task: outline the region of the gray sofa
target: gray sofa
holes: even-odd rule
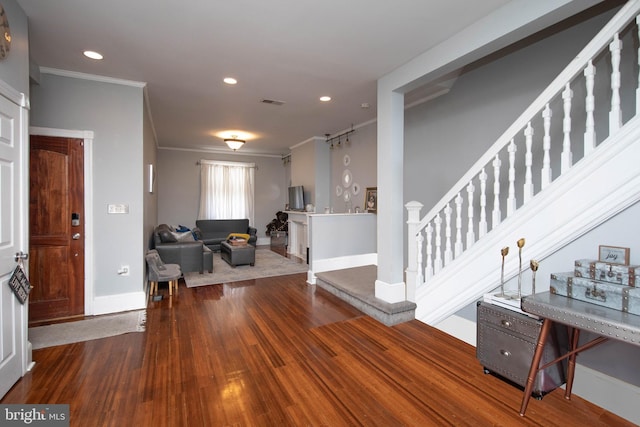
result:
[[[165,224],[161,224],[155,228],[153,238],[154,246],[163,262],[169,264],[179,264],[182,272],[190,272],[197,271],[202,274],[205,269],[212,274],[213,270],[213,252],[200,241],[196,241],[191,232],[177,232],[174,227]]]
[[[198,240],[202,240],[207,247],[216,252],[220,251],[220,244],[227,238],[230,233],[237,233],[248,234],[250,237],[248,241],[250,245],[255,246],[257,241],[257,230],[249,225],[249,219],[217,219],[213,220],[196,220],[196,233],[199,233]]]

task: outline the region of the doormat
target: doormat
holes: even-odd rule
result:
[[[98,316],[82,320],[35,327],[29,328],[28,332],[29,338],[33,349],[37,349],[97,339],[134,332],[141,332],[145,331],[146,319],[146,310],[138,310],[121,313]]]

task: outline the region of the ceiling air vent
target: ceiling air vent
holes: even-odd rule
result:
[[[261,103],[273,105],[280,106],[286,104],[284,103],[286,102],[282,101],[267,99],[263,99],[262,98]]]

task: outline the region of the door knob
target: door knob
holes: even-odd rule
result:
[[[75,233],[74,235],[73,233],[72,239],[75,240],[79,240],[81,235],[79,234],[81,233]]]
[[[24,260],[28,259],[28,254],[22,251],[18,252],[16,252],[15,257],[15,261],[17,262],[20,260]]]

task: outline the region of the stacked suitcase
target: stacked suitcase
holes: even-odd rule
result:
[[[614,264],[595,260],[576,260],[574,271],[565,273],[555,273],[551,275],[550,292],[556,294],[622,311],[631,314],[640,315],[640,266]]]

